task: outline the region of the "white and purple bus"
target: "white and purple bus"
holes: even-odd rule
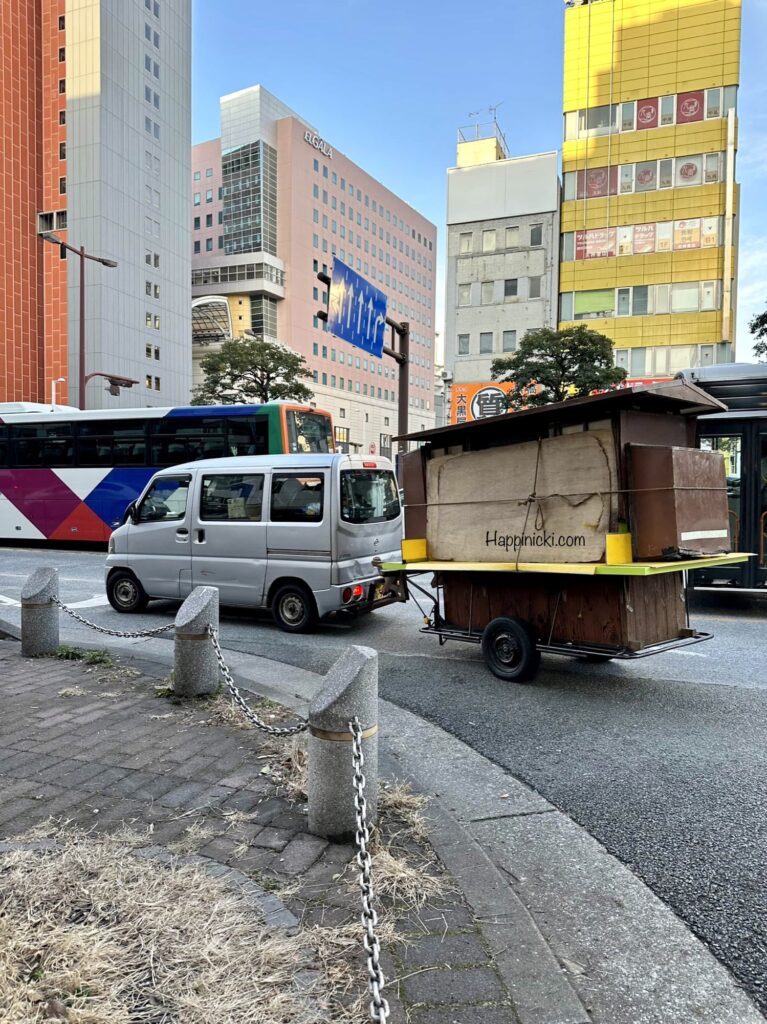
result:
[[[107,542],[113,529],[122,523],[126,507],[136,499],[157,469],[201,459],[246,455],[327,453],[335,451],[330,413],[286,401],[257,405],[202,406],[85,411],[27,403],[0,405],[0,540],[35,541]]]

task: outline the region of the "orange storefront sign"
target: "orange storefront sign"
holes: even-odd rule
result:
[[[513,383],[495,382],[454,384],[452,388],[451,405],[451,423],[463,423],[501,414],[509,410],[506,403],[506,398],[514,389]],[[653,377],[649,378],[627,378],[615,387],[621,389],[663,382],[672,379],[669,377]]]
[[[462,423],[501,414],[507,411],[506,396],[514,390],[513,383],[492,382],[480,383],[453,384],[451,399],[451,423]]]

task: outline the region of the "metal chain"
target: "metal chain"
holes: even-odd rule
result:
[[[290,736],[305,731],[308,727],[308,722],[301,718],[296,726],[284,727],[270,726],[255,714],[244,699],[235,684],[230,671],[224,659],[216,630],[209,624],[208,630],[223,679],[232,698],[248,719],[259,729],[273,736]]]
[[[52,602],[73,619],[99,632],[104,634],[121,638],[134,639],[155,636],[171,631],[175,628],[175,623],[172,623],[144,631],[132,632],[116,630],[107,628],[92,622],[88,620],[61,602],[57,597],[52,597]]]
[[[379,958],[381,950],[379,941],[374,930],[378,923],[378,916],[373,906],[372,865],[369,849],[370,835],[367,823],[367,806],[364,794],[366,780],[362,770],[364,766],[364,757],[362,749],[362,728],[357,716],[348,724],[352,736],[354,801],[356,816],[356,827],[357,863],[360,869],[358,880],[362,898],[362,908],[361,922],[365,931],[363,942],[368,961],[368,987],[371,997],[369,1008],[370,1019],[380,1024],[385,1024],[391,1014],[388,1002],[382,994],[385,985],[385,981]]]

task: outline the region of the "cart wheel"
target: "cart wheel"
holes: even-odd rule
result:
[[[500,617],[491,621],[483,632],[481,640],[481,650],[486,663],[491,672],[501,679],[522,683],[532,681],[537,673],[540,661],[540,654],[536,648],[535,642],[527,623],[517,618]]]

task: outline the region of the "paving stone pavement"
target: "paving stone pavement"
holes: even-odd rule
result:
[[[168,850],[207,858],[212,870],[219,864],[255,883],[257,892],[277,895],[263,912],[272,925],[286,927],[296,917],[300,927],[333,928],[359,921],[359,906],[352,880],[354,850],[308,834],[305,803],[290,798],[284,756],[289,741],[272,739],[222,720],[223,701],[184,701],[156,695],[161,682],[119,667],[89,666],[80,661],[22,658],[17,642],[1,640],[0,657],[0,840],[10,840],[52,816],[94,830],[115,830],[125,825],[147,830],[147,854],[162,860]],[[517,1019],[479,928],[461,894],[449,887],[449,896],[409,914],[391,902],[381,901],[381,918],[393,917],[404,940],[385,950],[382,959],[393,1024],[517,1024]],[[383,821],[381,830],[419,864],[424,853],[415,841],[396,838],[397,823]],[[366,968],[360,946],[360,992],[365,988]],[[280,889],[292,886],[284,902],[287,915],[280,916]]]

